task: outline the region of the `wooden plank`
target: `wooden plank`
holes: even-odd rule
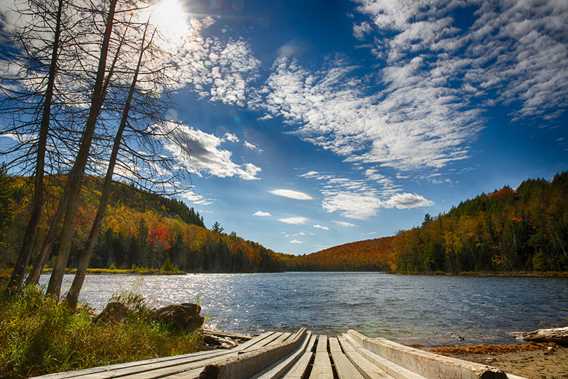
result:
[[[282,333],[278,338],[269,344],[267,345],[275,345],[283,342],[287,340],[292,334],[287,332],[286,333]]]
[[[252,378],[262,379],[279,378],[293,366],[304,353],[310,342],[311,338],[311,332],[307,332],[302,343],[302,345],[289,356],[271,366],[259,374]]]
[[[447,357],[407,346],[382,338],[369,338],[354,330],[350,330],[347,334],[355,341],[371,353],[383,359],[407,370],[415,373],[423,377],[471,378],[472,379],[490,378],[499,379],[507,379],[506,373],[499,369],[490,366],[449,357]]]
[[[108,375],[106,377],[112,377],[112,372],[125,369],[138,369],[143,368],[149,365],[159,364],[166,365],[172,365],[181,364],[188,361],[193,362],[226,355],[232,352],[229,350],[207,351],[183,355],[168,357],[157,358],[139,361],[103,366],[80,370],[52,374],[36,377],[34,378],[50,379],[87,378],[102,377],[99,375]]]
[[[310,338],[305,350],[298,360],[294,365],[284,376],[285,379],[299,379],[303,378],[313,355],[313,350],[317,336],[313,335]]]
[[[343,352],[336,337],[329,337],[330,350],[331,356],[339,379],[363,379],[363,377],[359,371],[349,360]]]
[[[392,377],[365,358],[358,352],[356,348],[349,343],[344,336],[339,336],[338,339],[343,350],[346,356],[354,366],[358,368],[364,378],[369,379],[391,379]]]
[[[272,365],[276,362],[281,360],[289,356],[302,345],[306,333],[304,329],[301,335],[297,335],[297,338],[291,339],[277,345],[270,345],[250,352],[246,352],[238,355],[237,359],[231,358],[227,358],[219,359],[223,362],[216,363],[217,373],[217,377],[221,378],[242,379],[248,379],[256,375]],[[206,367],[207,370],[214,367]]]
[[[232,349],[234,351],[243,351],[252,347],[260,343],[266,339],[269,338],[275,334],[276,334],[276,332],[270,331],[263,333],[256,337]]]
[[[245,352],[246,352],[261,348],[270,344],[281,336],[283,334],[280,332],[276,332],[264,339],[253,345],[240,350],[240,351]]]
[[[166,364],[171,363],[175,364],[179,362],[194,362],[196,357],[200,357],[202,359],[217,357],[239,351],[249,347],[253,346],[268,337],[274,334],[274,332],[265,332],[238,346],[230,350],[205,351],[175,356],[149,359],[145,360],[102,366],[86,369],[50,374],[38,377],[36,378],[51,379],[60,379],[75,378],[79,377],[83,378],[93,374],[109,372],[110,371],[137,367],[151,364],[162,363]]]
[[[193,378],[197,373],[201,372],[204,367],[208,365],[221,365],[232,360],[246,360],[246,354],[258,352],[260,356],[262,352],[266,353],[283,345],[282,344],[274,345],[272,343],[282,336],[283,333],[274,333],[269,336],[261,340],[257,343],[249,346],[245,349],[235,352],[236,348],[232,350],[231,354],[215,358],[209,360],[168,367],[163,367],[144,372],[129,374],[134,376],[138,379],[148,379],[175,375],[179,378]],[[266,366],[260,366],[261,361],[259,361],[259,370],[262,370]],[[289,342],[294,344],[294,341]]]
[[[117,377],[127,377],[134,376],[137,378],[154,378],[159,376],[159,373],[163,373],[174,374],[197,369],[205,366],[211,363],[230,356],[235,356],[239,353],[228,351],[223,354],[209,357],[205,359],[191,359],[172,362],[161,362],[126,368],[91,374],[80,378],[99,379],[105,379]]]
[[[363,357],[377,366],[391,377],[397,379],[424,379],[426,378],[401,366],[389,360],[370,351],[357,341],[349,334],[343,334],[346,339]],[[447,376],[435,376],[442,378]]]
[[[333,371],[330,358],[327,349],[328,336],[324,335],[319,335],[316,349],[316,353],[313,366],[310,375],[309,379],[333,379]]]

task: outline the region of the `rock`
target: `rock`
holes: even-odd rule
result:
[[[94,320],[95,323],[111,323],[113,324],[121,322],[128,316],[129,310],[127,306],[121,303],[117,302],[109,302],[100,314],[95,317]]]
[[[152,318],[157,321],[169,325],[177,330],[184,331],[192,331],[202,326],[204,319],[200,314],[201,310],[200,306],[196,304],[186,303],[176,304],[165,306],[154,311]]]

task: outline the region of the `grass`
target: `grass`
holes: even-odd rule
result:
[[[202,335],[200,330],[192,332],[174,332],[167,326],[149,319],[150,310],[140,295],[122,294],[114,297],[112,301],[120,301],[130,309],[125,321],[114,324],[93,323],[94,311],[83,305],[75,313],[65,305],[43,295],[39,287],[28,287],[15,297],[8,297],[4,294],[0,298],[0,376],[8,378],[21,378],[55,372],[78,369],[144,359],[192,352],[202,349]]]

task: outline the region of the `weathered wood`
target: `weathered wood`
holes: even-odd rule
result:
[[[282,333],[278,338],[269,344],[269,345],[273,345],[281,343],[286,341],[292,334],[287,332],[286,333]]]
[[[443,356],[396,343],[392,341],[382,338],[369,338],[354,330],[349,330],[348,335],[370,353],[375,354],[386,361],[391,362],[423,377],[430,378],[493,379],[507,379],[506,373],[494,367]]]
[[[300,346],[306,333],[305,329],[301,334],[297,334],[291,339],[276,345],[272,345],[246,352],[242,352],[235,357],[226,357],[218,360],[214,363],[204,368],[204,371],[210,370],[215,372],[218,379],[247,379],[270,367],[274,362],[282,359],[289,355]]]
[[[330,351],[334,366],[337,373],[339,379],[349,379],[351,378],[356,379],[363,378],[363,377],[358,370],[349,360],[343,352],[336,337],[330,337],[329,339]]]
[[[255,337],[232,349],[220,351],[208,351],[93,368],[89,369],[43,376],[48,379],[89,378],[103,379],[118,377],[148,379],[168,377],[180,379],[184,378],[255,379],[283,378],[292,379],[308,378],[327,379],[388,379],[490,379],[494,378],[525,379],[518,376],[507,374],[492,367],[455,359],[415,349],[380,338],[369,338],[355,331],[351,331],[338,337],[314,336],[304,328],[294,333],[267,332]]]
[[[92,377],[93,374],[106,373],[116,370],[139,367],[151,364],[160,363],[181,361],[183,360],[196,358],[203,359],[220,356],[224,354],[228,354],[231,352],[224,350],[226,351],[207,351],[188,354],[168,357],[156,358],[139,361],[115,364],[106,366],[102,366],[79,370],[45,375],[35,378],[50,379],[55,379],[82,378]]]
[[[281,336],[283,334],[280,332],[276,332],[271,335],[267,337],[255,344],[244,349],[241,351],[246,352],[261,348],[266,346],[270,344]]]
[[[203,328],[203,334],[206,335],[212,335],[221,337],[225,337],[238,340],[242,340],[246,341],[250,340],[254,338],[253,336],[237,333],[228,332],[215,330],[213,329]]]
[[[310,342],[311,338],[311,332],[307,332],[303,340],[302,345],[289,356],[279,361],[265,370],[259,374],[252,378],[264,379],[279,378],[291,369],[292,367],[304,353]]]
[[[231,350],[215,351],[206,351],[182,355],[168,357],[156,358],[139,361],[115,364],[86,369],[46,375],[41,377],[47,379],[61,379],[81,377],[91,377],[95,374],[100,374],[104,373],[113,376],[108,372],[124,369],[144,369],[147,365],[158,364],[178,364],[197,361],[217,357],[234,352],[238,352],[252,346],[270,336],[275,332],[266,332],[259,335]]]
[[[551,342],[559,344],[568,344],[568,327],[563,327],[561,328],[539,329],[533,331],[525,332],[516,332],[511,334],[516,338],[524,341],[539,342]]]
[[[397,379],[425,379],[425,377],[395,363],[378,354],[372,352],[367,349],[349,335],[345,334],[346,339],[361,355],[363,357],[379,368],[390,377]],[[441,376],[436,379],[447,377]]]
[[[262,341],[274,335],[276,333],[274,332],[269,331],[263,333],[256,337],[242,344],[235,348],[236,351],[243,351],[247,349],[251,348]]]
[[[319,335],[316,349],[316,353],[313,365],[312,370],[309,377],[311,379],[333,379],[333,371],[327,348],[328,337],[325,335]]]
[[[392,377],[388,375],[385,371],[381,369],[360,354],[357,350],[348,340],[346,336],[339,336],[338,339],[342,347],[345,354],[352,363],[359,369],[365,379],[391,379]]]
[[[309,364],[314,354],[313,351],[316,339],[316,336],[312,335],[310,338],[305,350],[298,360],[290,370],[284,375],[284,379],[299,379],[303,378],[305,374]]]

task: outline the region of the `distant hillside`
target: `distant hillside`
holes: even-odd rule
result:
[[[92,262],[91,267],[105,268],[109,267],[126,268],[140,267],[159,268],[165,265],[170,268],[174,265],[181,270],[193,272],[241,272],[274,271],[279,269],[272,251],[254,242],[244,240],[235,234],[225,234],[222,229],[210,230],[204,227],[203,219],[197,212],[180,201],[149,193],[116,181],[113,185],[111,199]],[[11,267],[14,263],[27,221],[31,188],[29,178],[1,176],[0,181],[0,202],[3,206],[0,212],[0,267]],[[77,228],[70,265],[74,267],[77,250],[81,249],[93,221],[100,194],[102,179],[94,177],[87,177],[82,190],[82,202],[76,222]],[[46,232],[48,219],[53,215],[62,189],[63,178],[50,176],[46,214],[43,218],[42,233]]]
[[[427,215],[422,225],[399,233],[395,236],[349,243],[301,256],[275,253],[257,243],[223,232],[221,228],[206,229],[201,216],[182,202],[148,193],[120,183],[114,183],[112,198],[92,264],[93,267],[131,268],[137,266],[156,268],[172,264],[187,272],[245,272],[295,270],[351,271],[372,270],[405,272],[524,271],[568,271],[568,172],[555,175],[554,180],[534,179],[526,180],[516,189],[505,187],[463,202],[446,213],[433,217]],[[27,216],[30,188],[28,178],[0,176],[0,267],[10,267],[15,260],[17,248],[21,242]],[[87,178],[82,194],[83,201],[77,219],[78,229],[74,242],[74,254],[81,248],[92,222],[98,201],[101,178]],[[46,216],[42,227],[43,232],[62,190],[61,179],[51,177]],[[75,263],[73,254],[70,265]]]
[[[394,237],[387,237],[375,239],[353,242],[325,249],[315,253],[292,258],[284,259],[285,265],[292,270],[304,270],[308,271],[313,270],[336,271],[389,271],[394,269],[396,258],[394,254],[393,245]]]
[[[434,217],[427,215],[421,226],[401,232],[396,236],[349,243],[295,258],[288,257],[280,258],[288,268],[298,270],[386,270],[404,272],[527,271],[568,271],[568,171],[555,176],[552,181],[541,179],[529,179],[520,184],[516,190],[507,186],[488,194],[482,194],[472,199],[462,202],[445,214]]]

